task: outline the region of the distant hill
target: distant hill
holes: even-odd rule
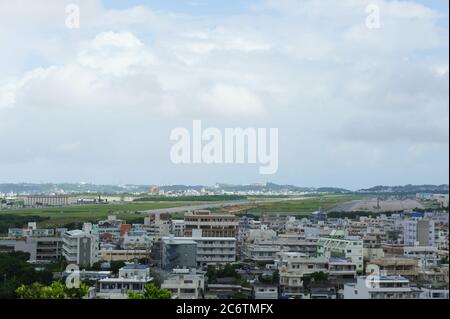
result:
[[[44,184],[22,183],[13,184],[13,183],[0,184],[0,193],[31,194],[53,194],[68,193],[66,194],[85,193],[119,194],[128,193],[147,193],[153,185],[98,185],[87,183],[48,183]],[[166,192],[178,192],[195,191],[200,192],[204,191],[219,192],[253,192],[258,193],[262,192],[287,193],[291,192],[300,193],[300,192],[311,193],[319,192],[324,193],[347,193],[351,191],[342,188],[328,187],[312,188],[314,187],[302,187],[291,185],[281,185],[273,183],[253,184],[240,185],[222,184],[219,183],[213,186],[197,185],[167,185],[159,186],[160,190]]]
[[[48,183],[44,184],[22,183],[5,183],[0,185],[0,193],[31,194],[59,194],[63,193],[68,194],[92,193],[97,194],[142,194],[148,192],[152,185],[99,185],[87,183]],[[303,187],[291,185],[283,185],[272,183],[259,183],[240,185],[223,184],[219,183],[213,186],[199,185],[167,185],[159,186],[160,190],[166,192],[182,192],[193,191],[199,192],[206,191],[218,193],[223,192],[231,192],[280,193],[352,193],[352,191],[343,188],[331,187]],[[379,186],[358,190],[357,193],[400,193],[404,194],[429,193],[448,194],[449,190],[449,185],[416,185],[394,186]]]

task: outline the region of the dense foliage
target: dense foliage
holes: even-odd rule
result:
[[[16,291],[17,296],[21,299],[81,299],[86,296],[90,288],[85,284],[81,282],[79,288],[69,288],[61,282],[56,281],[47,286],[45,286],[39,283],[35,283],[29,286],[25,285],[21,285]]]
[[[34,216],[25,216],[13,215],[7,214],[9,215],[0,215],[0,234],[7,234],[9,228],[20,228],[27,224],[29,222],[41,222],[49,219],[48,217]]]
[[[11,299],[17,297],[15,290],[22,285],[30,285],[36,282],[39,282],[45,284],[51,284],[54,275],[48,270],[42,271],[36,271],[32,265],[26,261],[29,259],[29,254],[22,252],[13,252],[9,253],[4,253],[0,254],[0,299]]]
[[[155,285],[152,283],[145,285],[144,290],[142,293],[130,292],[128,294],[128,298],[131,299],[170,299],[172,295],[170,291],[166,289],[160,288],[159,288]]]

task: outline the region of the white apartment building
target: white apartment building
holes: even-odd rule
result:
[[[127,263],[125,266],[119,269],[119,278],[131,278],[142,279],[146,279],[150,278],[150,270],[149,266],[135,263]]]
[[[256,284],[254,287],[254,298],[257,299],[278,299],[278,288],[276,285],[272,285]]]
[[[404,246],[404,253],[405,257],[412,257],[418,259],[418,268],[421,270],[426,270],[430,269],[439,265],[440,259],[438,248],[433,246]]]
[[[222,264],[232,263],[236,262],[236,239],[229,237],[202,237],[195,234],[195,231],[191,239],[197,243],[197,265]]]
[[[265,262],[274,261],[277,253],[281,252],[281,248],[276,241],[257,241],[259,242],[245,244],[242,250],[242,254],[245,260],[249,260],[259,262]]]
[[[328,258],[344,257],[346,258],[350,258],[353,263],[357,266],[356,270],[359,272],[363,272],[363,240],[355,237],[345,237],[343,231],[331,231],[330,237],[322,237],[318,239],[318,247],[317,251],[319,256],[322,256]]]
[[[435,224],[433,220],[423,220],[410,220],[404,221],[404,226],[403,237],[405,246],[435,246]]]
[[[295,296],[301,294],[301,290],[303,287],[303,276],[317,272],[328,273],[328,259],[324,257],[312,257],[302,253],[290,252],[282,252],[277,254],[277,259],[275,262],[279,271],[281,292],[287,295]]]
[[[196,245],[196,261],[198,266],[213,265],[222,265],[236,262],[236,238],[228,237],[203,237],[200,230],[194,230],[192,237],[164,237],[163,240],[169,241],[169,239],[173,242],[194,242]]]
[[[198,274],[192,272],[188,269],[174,269],[172,274],[163,283],[160,287],[168,290],[172,293],[172,297],[176,297],[178,299],[201,299],[205,288],[205,280],[204,275]]]
[[[127,233],[122,237],[121,248],[127,250],[131,250],[136,249],[141,250],[145,250],[150,248],[152,244],[153,240],[153,238],[147,235],[145,231],[141,233],[141,232],[132,231],[132,232]]]
[[[132,263],[130,263],[120,269],[118,278],[106,278],[99,280],[99,291],[96,296],[103,299],[126,299],[129,292],[144,292],[145,285],[153,281],[153,279],[150,275],[150,269],[147,265],[143,265]]]
[[[28,195],[30,196],[25,196],[24,201],[25,206],[39,206],[37,205],[46,206],[68,206],[69,204],[69,197],[66,195]]]
[[[99,247],[98,236],[92,233],[92,226],[86,223],[83,230],[76,230],[68,231],[63,235],[63,239],[62,254],[66,259],[70,263],[74,263],[78,265],[85,266],[91,266],[98,261],[98,255]]]
[[[182,237],[184,236],[185,228],[185,221],[183,220],[172,220],[171,229],[171,234],[172,234],[176,237]]]
[[[419,298],[421,291],[415,287],[411,287],[409,280],[401,276],[380,276],[376,279],[369,278],[364,276],[365,277],[358,277],[356,283],[349,283],[344,285],[344,299],[415,299]]]
[[[169,236],[171,232],[172,227],[172,223],[170,219],[162,219],[159,214],[155,214],[155,215],[150,217],[146,217],[144,220],[144,227],[147,232],[148,235],[152,237],[163,238],[161,237]]]

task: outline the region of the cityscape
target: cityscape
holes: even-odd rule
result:
[[[154,316],[186,318],[242,317],[283,318],[303,315],[309,306],[314,314],[330,311],[330,315],[385,315],[388,303],[406,317],[418,307],[431,311],[449,299],[449,0],[0,0],[0,308],[26,314],[94,316],[88,307],[93,306],[104,317]],[[364,306],[361,313],[353,309],[357,304]]]
[[[448,185],[410,185],[395,188],[379,187],[359,191],[319,192],[314,189],[293,194],[293,186],[251,184],[247,185],[201,187],[200,192],[188,187],[150,186],[146,192],[116,194],[94,193],[66,193],[63,186],[58,186],[59,193],[35,194],[0,193],[0,255],[3,284],[0,298],[32,298],[34,293],[45,299],[57,291],[56,283],[63,283],[86,299],[327,299],[449,299],[449,242]],[[9,260],[27,271],[23,278],[5,263]],[[411,191],[440,189],[441,193]],[[174,189],[165,193],[164,188]]]

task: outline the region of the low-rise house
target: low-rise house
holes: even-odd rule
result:
[[[104,299],[126,299],[129,292],[143,292],[145,285],[153,281],[153,279],[150,275],[150,266],[133,263],[131,263],[119,269],[119,274],[118,278],[114,278],[110,277],[99,280],[99,289],[97,295],[97,297]]]
[[[172,293],[172,297],[179,299],[199,299],[203,297],[205,286],[205,278],[203,274],[198,274],[194,271],[190,271],[189,269],[174,269],[172,274],[165,280],[161,286],[161,288],[164,288],[168,290]]]
[[[254,285],[254,298],[257,299],[278,299],[278,286],[269,284],[258,283]]]
[[[344,299],[418,299],[421,293],[419,289],[410,286],[410,281],[402,276],[374,276],[373,278],[362,276],[364,277],[358,277],[356,283],[349,283],[344,285]]]

